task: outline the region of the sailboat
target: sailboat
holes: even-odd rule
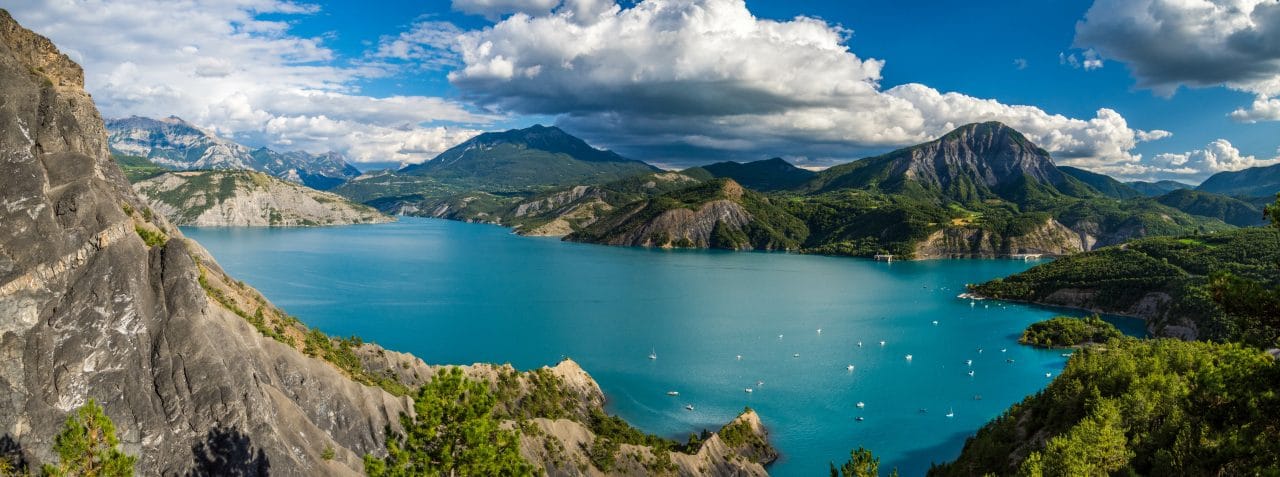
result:
[[[651,349],[651,353],[647,357],[651,360],[656,360],[657,358],[656,350],[655,349]]]
[[[949,410],[945,417],[950,418],[954,417],[954,413],[953,409],[949,408]]]
[[[668,391],[666,394],[669,396],[679,396],[679,392],[677,391]]]

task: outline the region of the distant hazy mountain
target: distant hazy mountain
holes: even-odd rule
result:
[[[1106,175],[1068,166],[1059,166],[1060,170],[1073,177],[1090,186],[1104,195],[1115,198],[1122,199],[1145,196],[1141,192],[1126,184]]]
[[[430,161],[406,167],[397,172],[402,175],[421,176],[440,182],[471,185],[483,189],[522,189],[532,187],[604,183],[639,174],[658,172],[657,168],[640,161],[628,159],[610,151],[597,149],[558,128],[536,125],[528,128],[481,134],[442,153]]]
[[[1065,173],[1055,166],[1048,152],[1032,143],[1019,132],[999,122],[988,122],[965,125],[933,141],[897,150],[887,154],[833,167],[818,174],[806,188],[819,192],[848,188],[869,189],[921,198],[938,198],[966,203],[973,203],[992,198],[999,198],[1019,203],[1056,196],[1085,196],[1098,195],[1089,186]]]
[[[1194,186],[1179,182],[1170,180],[1163,180],[1154,182],[1140,181],[1135,181],[1124,183],[1144,196],[1151,197],[1159,196],[1176,190],[1189,189],[1193,189]]]
[[[318,189],[329,189],[359,175],[359,171],[351,165],[338,153],[311,154],[299,151],[279,152],[264,148],[256,150],[205,131],[179,118],[171,116],[160,120],[135,116],[106,121],[109,137],[109,147],[114,155],[143,157],[156,165],[175,170],[255,170]]]
[[[1232,225],[1244,227],[1264,224],[1261,208],[1235,198],[1208,192],[1185,189],[1180,189],[1155,198],[1160,203],[1193,215],[1215,218]]]
[[[814,177],[817,173],[797,167],[779,157],[770,159],[743,163],[730,161],[716,163],[698,167],[685,171],[686,174],[696,175],[698,170],[705,171],[710,177],[721,178],[729,178],[748,188],[765,192],[790,189],[799,187]]]
[[[1280,190],[1280,164],[1270,166],[1249,168],[1240,171],[1220,172],[1210,177],[1198,186],[1197,190],[1239,197],[1274,197]]]

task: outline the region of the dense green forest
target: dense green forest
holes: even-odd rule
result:
[[[1064,371],[1046,389],[1012,407],[971,437],[957,461],[932,468],[931,476],[1017,475],[1022,476],[1139,475],[1274,475],[1280,471],[1280,429],[1274,418],[1280,410],[1280,397],[1274,386],[1280,379],[1280,365],[1262,350],[1241,345],[1178,341],[1172,339],[1140,340],[1126,338],[1112,341],[1102,348],[1086,348],[1075,353]]]
[[[1097,315],[1080,318],[1061,316],[1034,323],[1025,329],[1018,342],[1025,344],[1044,347],[1071,347],[1092,344],[1101,344],[1123,336],[1119,329],[1102,319]]]
[[[1280,392],[1280,367],[1277,332],[1280,327],[1280,251],[1280,198],[1264,212],[1273,227],[1246,229],[1227,234],[1177,238],[1151,238],[1038,266],[1024,273],[976,287],[981,293],[1037,300],[1056,287],[1095,287],[1106,291],[1102,305],[1123,306],[1123,300],[1151,290],[1163,290],[1175,295],[1171,308],[1202,326],[1209,341],[1116,338],[1099,347],[1087,347],[1073,354],[1064,371],[1046,389],[1018,403],[969,438],[958,460],[933,467],[932,476],[1008,475],[1029,476],[1130,475],[1280,475]]]
[[[1261,346],[1275,345],[1278,336],[1275,323],[1241,317],[1253,312],[1238,309],[1246,302],[1229,297],[1258,289],[1248,301],[1262,307],[1276,302],[1274,290],[1280,281],[1280,229],[1256,227],[1220,233],[1177,237],[1150,237],[1095,251],[1062,258],[1015,275],[976,286],[975,292],[994,298],[1075,306],[1113,313],[1131,313],[1150,294],[1168,295],[1169,301],[1145,317],[1159,325],[1176,323],[1185,320],[1195,324],[1201,339],[1239,341]],[[1057,297],[1061,290],[1085,291],[1071,295],[1076,302],[1061,302]]]

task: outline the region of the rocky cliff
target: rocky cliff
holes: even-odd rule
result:
[[[1066,255],[1088,250],[1088,236],[1081,234],[1050,218],[1046,222],[1024,234],[1006,237],[986,229],[974,227],[951,227],[936,231],[915,245],[914,259],[949,258],[983,258],[1007,256],[1017,254],[1039,254],[1055,256]]]
[[[623,206],[585,228],[566,237],[571,240],[612,245],[656,247],[782,250],[798,249],[808,232],[803,222],[782,210],[761,194],[744,188],[733,180],[721,178]]]
[[[353,203],[340,196],[277,179],[262,173],[247,171],[194,171],[168,173],[136,183],[132,188],[148,202],[152,210],[168,218],[176,225],[211,226],[300,226],[339,225],[389,222],[394,220],[370,207]]]
[[[397,427],[397,415],[410,409],[404,390],[428,380],[435,370],[415,358],[362,343],[334,340],[312,331],[274,307],[257,292],[227,276],[199,245],[184,238],[162,215],[145,213],[146,204],[133,193],[107,151],[106,133],[90,97],[82,89],[82,71],[46,39],[22,28],[0,9],[0,216],[0,429],[0,458],[35,468],[53,458],[51,446],[68,413],[93,398],[115,423],[124,451],[137,456],[138,475],[360,475],[362,454],[382,452],[385,429]],[[598,386],[568,361],[550,371],[569,398],[559,411],[570,418],[601,406]],[[715,454],[699,475],[759,475],[764,469]],[[510,372],[516,387],[504,405],[518,409],[535,373]],[[467,373],[481,378],[499,367],[471,366]],[[590,464],[565,473],[592,473]],[[536,455],[530,461],[547,467]],[[338,361],[333,355],[357,357]]]

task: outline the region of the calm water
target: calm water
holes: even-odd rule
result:
[[[955,458],[967,436],[1013,403],[1042,388],[1066,363],[1060,353],[1017,345],[1016,338],[1025,325],[1057,314],[1053,310],[956,299],[964,285],[1018,272],[1031,265],[1006,259],[880,263],[863,260],[786,254],[645,250],[564,243],[556,240],[517,237],[500,227],[407,217],[397,224],[309,229],[183,229],[211,251],[223,267],[308,324],[333,335],[358,335],[393,349],[410,352],[431,363],[509,362],[522,370],[556,363],[561,356],[573,357],[598,380],[609,399],[609,409],[646,431],[683,440],[689,432],[717,428],[749,405],[760,413],[783,457],[769,469],[778,476],[824,475],[829,461],[843,461],[852,447],[867,446],[882,458],[883,468],[897,467],[906,475],[922,475],[932,462]],[[1140,333],[1140,324],[1120,318],[1127,332]]]

